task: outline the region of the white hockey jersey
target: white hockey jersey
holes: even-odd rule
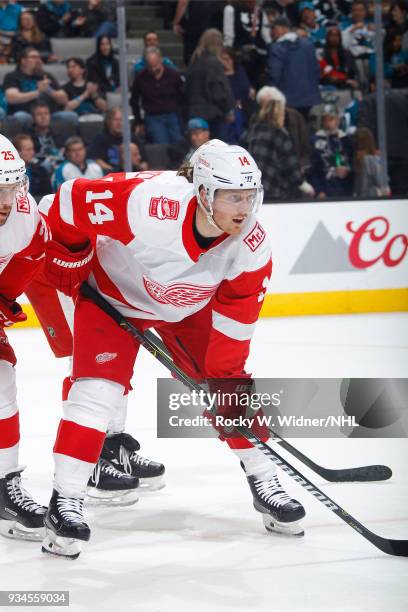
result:
[[[0,294],[9,299],[15,299],[22,293],[44,259],[44,247],[47,236],[46,226],[39,213],[34,198],[29,194],[18,194],[15,203],[5,224],[0,227]]]
[[[213,315],[213,328],[227,338],[246,345],[240,347],[247,355],[250,340],[257,320],[271,272],[271,254],[267,236],[254,215],[248,219],[239,236],[222,235],[207,249],[200,248],[194,236],[193,225],[197,202],[193,192],[193,185],[173,172],[145,172],[111,175],[99,180],[77,179],[64,183],[52,201],[47,195],[40,204],[40,211],[46,216],[54,239],[69,247],[81,244],[88,238],[96,241],[96,257],[89,283],[126,317],[172,322],[179,321],[203,308],[211,300]]]

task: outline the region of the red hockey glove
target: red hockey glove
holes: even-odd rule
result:
[[[73,252],[60,243],[52,240],[47,243],[46,248],[46,255],[44,271],[47,278],[58,290],[69,296],[75,295],[81,283],[87,279],[91,270],[94,251],[90,242],[82,251]]]
[[[204,414],[211,421],[214,428],[219,432],[222,439],[242,437],[240,433],[234,428],[238,425],[242,425],[249,429],[259,437],[264,438],[269,436],[267,426],[259,424],[257,416],[262,416],[263,412],[258,408],[253,409],[251,398],[255,390],[254,381],[250,378],[236,378],[234,379],[210,379],[207,381],[212,401],[213,400],[214,411],[206,410]]]
[[[15,301],[8,300],[0,295],[0,328],[9,327],[16,323],[23,322],[27,320],[27,316],[22,310],[21,306]]]

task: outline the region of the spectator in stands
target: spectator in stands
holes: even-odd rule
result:
[[[395,32],[400,34],[402,37],[402,50],[408,50],[408,4],[407,0],[397,0],[392,3],[390,14],[391,18],[387,28],[387,33],[391,33]]]
[[[393,89],[408,87],[408,50],[402,50],[402,35],[396,31],[390,31],[387,35],[384,42],[384,74],[386,79],[388,79]],[[371,75],[375,77],[375,66],[373,62],[371,65]],[[375,58],[374,53],[372,58]]]
[[[14,37],[18,29],[19,18],[23,10],[23,8],[14,0],[8,0],[6,1],[0,1],[0,63],[6,63],[8,62],[11,50],[11,45]]]
[[[43,32],[49,37],[56,37],[71,36],[73,33],[72,24],[75,14],[72,9],[70,3],[63,0],[48,0],[40,5],[38,10],[37,17],[38,24],[42,32]]]
[[[86,63],[88,76],[88,80],[98,84],[101,93],[115,92],[120,84],[119,63],[115,55],[110,37],[104,35],[97,38],[96,47],[96,53],[89,58]]]
[[[26,173],[29,179],[30,192],[35,198],[39,198],[45,195],[52,193],[52,188],[48,172],[35,158],[35,154],[36,156],[33,140],[28,134],[19,134],[14,138],[13,143],[26,166]]]
[[[138,144],[134,143],[130,143],[131,167],[132,165],[131,172],[137,172],[147,170],[149,169],[149,165],[142,157],[140,148]],[[125,151],[124,146],[122,143],[119,147],[119,157],[120,163],[118,171],[123,171],[125,162]]]
[[[22,52],[16,70],[6,74],[3,86],[9,107],[9,114],[13,114],[17,117],[24,127],[31,126],[31,105],[37,101],[45,102],[50,105],[51,110],[54,114],[66,105],[67,96],[54,77],[43,70],[43,63],[40,53],[32,47],[27,47]],[[59,113],[60,118],[68,122],[76,122],[77,118],[74,113],[63,112],[64,114]]]
[[[310,137],[309,128],[303,116],[295,109],[291,108],[286,105],[286,97],[275,87],[265,86],[258,91],[256,97],[256,101],[260,110],[264,109],[270,100],[274,100],[283,104],[285,118],[284,121],[284,126],[292,139],[296,154],[303,172],[310,166]],[[251,116],[251,123],[257,120],[257,115]],[[245,134],[242,141],[245,147],[247,146]]]
[[[319,82],[320,70],[313,43],[308,40],[299,37],[295,32],[291,32],[288,20],[284,18],[277,18],[272,24],[272,36],[274,41],[269,48],[268,65],[270,84],[275,86],[285,95],[288,105],[295,108],[307,118],[311,107],[320,102]]]
[[[318,49],[322,48],[326,37],[326,29],[322,24],[318,22],[313,3],[310,1],[299,2],[299,12],[300,18],[298,34],[302,35],[302,31],[308,39],[310,39]]]
[[[119,148],[122,143],[122,111],[120,107],[113,107],[105,112],[104,131],[96,135],[89,145],[88,150],[88,157],[95,160],[105,173],[114,172],[120,165],[120,159]]]
[[[37,101],[32,108],[32,126],[29,133],[32,138],[34,145],[36,154],[36,158],[47,171],[51,175],[62,159],[62,152],[58,144],[58,136],[51,126],[51,114],[50,109],[46,102]]]
[[[388,166],[391,190],[393,195],[405,198],[408,192],[408,149],[407,145],[408,139],[408,91],[404,89],[387,89],[385,93],[385,111]],[[363,98],[359,105],[357,122],[359,127],[368,127],[374,135],[374,137],[378,142],[377,123],[377,99],[375,90]]]
[[[171,144],[183,139],[178,112],[183,102],[183,83],[178,71],[163,65],[160,49],[153,47],[148,47],[145,52],[146,67],[136,75],[132,86],[131,103],[136,125],[136,133],[140,136],[143,132],[152,144]],[[144,122],[141,118],[139,101],[144,111]]]
[[[144,50],[150,47],[154,47],[160,50],[160,43],[158,35],[155,31],[148,31],[143,35]],[[144,52],[142,56],[134,65],[134,70],[136,74],[146,67]],[[177,70],[176,65],[170,59],[166,57],[162,57],[163,65]]]
[[[168,161],[169,169],[178,169],[180,165],[188,161],[196,149],[210,140],[210,130],[208,122],[204,119],[197,117],[189,120],[187,124],[187,138],[179,142],[178,145],[169,146],[167,151],[169,159]]]
[[[217,0],[178,0],[173,20],[173,29],[178,35],[182,35],[183,39],[183,51],[184,63],[188,65],[203,33],[208,29],[213,28],[222,29],[222,18],[224,2]]]
[[[65,107],[66,110],[74,111],[79,115],[103,113],[107,110],[106,100],[102,97],[97,84],[86,79],[86,67],[83,58],[70,57],[66,62],[67,70],[69,81],[62,87],[67,95],[68,101]]]
[[[356,79],[356,69],[354,60],[350,52],[344,49],[342,42],[341,31],[337,24],[328,24],[325,43],[321,57],[319,61],[320,64],[321,84],[341,89],[347,88],[356,89],[359,85]]]
[[[225,47],[221,50],[220,59],[224,68],[224,74],[227,76],[235,102],[234,115],[234,122],[229,124],[226,142],[233,144],[238,143],[240,136],[248,124],[248,119],[254,110],[255,89],[251,85],[244,67],[237,62],[235,51],[231,48]]]
[[[298,158],[295,151],[293,142],[284,126],[285,114],[284,103],[276,99],[271,99],[261,107],[259,113],[249,129],[247,140],[249,151],[256,160],[258,165],[262,172],[262,181],[264,188],[266,201],[282,201],[301,198],[302,194],[315,195],[310,185],[304,181]]]
[[[19,28],[12,42],[11,52],[11,56],[16,63],[23,50],[28,47],[31,47],[37,50],[40,54],[44,62],[58,61],[58,58],[52,54],[49,41],[39,28],[34,14],[29,11],[25,11],[20,14],[19,23]]]
[[[352,5],[351,10],[351,24],[343,30],[342,35],[344,48],[350,51],[355,61],[358,74],[358,79],[363,89],[367,88],[369,80],[369,58],[374,52],[374,26],[368,19],[367,8],[365,2],[361,0],[355,0]]]
[[[6,0],[6,2],[0,2],[0,37],[2,40],[3,44],[10,44],[18,29],[18,21],[23,10],[23,7],[17,4],[16,0]]]
[[[104,174],[99,164],[91,159],[87,159],[85,145],[82,139],[76,135],[66,140],[64,154],[66,159],[56,169],[53,178],[53,186],[56,191],[59,186],[67,180],[78,178],[97,179],[102,178]]]
[[[317,24],[323,27],[327,27],[328,23],[339,22],[343,16],[341,10],[341,6],[342,2],[337,0],[309,0],[310,4],[313,6],[313,10],[315,15]],[[294,4],[298,6],[299,13],[301,3],[296,3]],[[352,0],[345,0],[344,4],[348,4]]]
[[[75,35],[86,37],[98,37],[102,36],[117,37],[117,29],[116,25],[113,21],[113,16],[107,2],[103,0],[88,0],[87,6],[79,10],[78,15],[73,21],[72,25]]]
[[[189,138],[190,149],[187,156],[189,156],[198,148],[203,144],[210,140],[210,134],[209,125],[207,121],[201,118],[193,118],[189,120],[187,125]]]
[[[294,27],[299,21],[299,16],[297,7],[298,3],[293,0],[268,0],[265,7],[265,12],[267,17],[268,23],[270,28],[275,19],[279,17],[285,17]]]
[[[258,3],[254,0],[246,0],[233,4],[227,4],[224,9],[223,29],[225,46],[240,50],[241,56],[241,61],[252,82],[253,86],[257,88],[265,83],[266,79],[265,73],[267,56],[267,46],[271,41],[270,30],[268,20],[266,15],[262,8],[263,1]]]
[[[224,73],[223,65],[220,60],[222,45],[222,34],[218,30],[210,29],[203,33],[189,65],[186,77],[186,94],[189,117],[201,117],[210,123],[211,138],[219,138],[224,140],[227,134],[227,124],[234,122],[234,100],[228,80]]]
[[[313,149],[309,179],[319,199],[324,199],[328,197],[334,198],[351,197],[353,190],[353,175],[352,170],[353,148],[351,138],[339,129],[340,117],[337,109],[331,105],[326,105],[323,110],[322,117],[322,128],[316,134],[313,140]]]
[[[390,195],[389,185],[382,185],[381,174],[381,160],[375,145],[374,137],[371,131],[366,128],[358,128],[354,135],[354,157],[353,161],[354,179],[354,191],[353,195],[356,197],[378,197]]]

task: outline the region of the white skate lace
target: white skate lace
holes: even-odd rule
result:
[[[129,453],[126,448],[122,445],[120,445],[119,452],[119,462],[123,467],[126,474],[131,475],[132,471],[132,467],[130,461],[130,457]]]
[[[41,505],[34,501],[30,494],[25,490],[21,483],[21,479],[19,476],[15,476],[12,480],[7,482],[8,493],[13,502],[19,507],[24,510],[38,514],[44,513],[44,509]]]
[[[270,503],[270,502],[274,505],[279,507],[287,502],[292,501],[291,497],[283,490],[276,475],[270,480],[265,481],[261,480],[256,480],[254,483],[255,488],[260,496],[265,502]]]
[[[115,467],[108,463],[102,463],[100,460],[96,465],[92,474],[91,479],[94,484],[98,485],[100,479],[101,471],[109,475],[119,478],[123,478],[123,473],[116,469]]]
[[[57,500],[57,506],[60,513],[64,519],[72,523],[84,523],[83,512],[83,499],[73,498],[59,497]]]
[[[130,455],[130,460],[137,464],[141,465],[145,465],[148,466],[151,462],[152,461],[140,455],[135,451]]]

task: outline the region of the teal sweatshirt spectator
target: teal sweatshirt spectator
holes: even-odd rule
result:
[[[14,33],[18,30],[19,24],[19,17],[23,10],[23,8],[13,0],[10,0],[10,2],[0,2],[0,32],[7,32]]]

